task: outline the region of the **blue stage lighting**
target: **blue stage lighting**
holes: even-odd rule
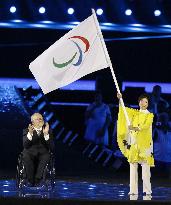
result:
[[[16,11],[16,7],[15,6],[11,6],[10,9],[10,10],[11,13],[15,13]]]
[[[155,16],[160,16],[161,15],[161,11],[159,10],[155,10],[154,13]]]
[[[10,21],[17,23],[22,23],[24,21],[19,19],[15,19]]]
[[[74,9],[73,8],[69,8],[68,10],[68,14],[72,15],[74,13]]]
[[[130,16],[132,14],[132,10],[131,9],[127,9],[125,12],[125,15]]]
[[[97,15],[102,15],[103,13],[103,9],[100,8],[96,10]]]
[[[39,13],[44,14],[46,10],[44,7],[40,7],[39,9]]]

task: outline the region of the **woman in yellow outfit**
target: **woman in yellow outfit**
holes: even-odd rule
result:
[[[130,121],[130,125],[128,127],[126,120],[121,104],[119,107],[118,121],[117,128],[117,139],[120,150],[127,159],[130,165],[130,190],[129,194],[131,198],[136,200],[138,197],[138,164],[141,164],[142,168],[143,191],[144,195],[144,199],[151,199],[151,192],[152,194],[150,178],[151,176],[150,167],[154,166],[153,147],[152,134],[152,130],[153,114],[147,110],[149,98],[147,94],[143,94],[138,99],[140,110],[125,107]],[[118,93],[117,96],[119,100],[122,98],[122,95]]]

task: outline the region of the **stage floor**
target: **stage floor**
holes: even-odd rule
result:
[[[56,180],[55,187],[53,191],[48,192],[44,189],[38,188],[31,188],[23,191],[19,191],[16,187],[15,180],[0,180],[0,197],[27,197],[55,199],[66,200],[76,200],[107,201],[130,200],[128,195],[129,189],[128,184],[118,184],[108,181],[103,181],[101,182],[93,180],[79,180],[67,179],[65,180]],[[167,201],[171,200],[171,186],[153,186],[152,200],[156,201],[157,200]],[[142,188],[140,186],[139,191],[139,196],[138,200],[143,200],[142,192]]]

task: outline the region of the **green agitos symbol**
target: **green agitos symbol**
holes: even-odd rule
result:
[[[56,63],[54,57],[53,58],[53,65],[58,68],[63,68],[72,63],[75,58],[77,55],[77,54],[79,51],[79,56],[77,62],[72,65],[77,66],[78,66],[82,63],[83,57],[83,52],[79,45],[77,44],[79,43],[77,43],[72,40],[71,40],[75,45],[78,49],[78,51],[77,53],[76,51],[75,53],[68,61],[61,63]],[[79,39],[85,44],[86,48],[84,52],[85,54],[89,49],[90,45],[88,40],[84,37],[80,36],[73,36],[67,39]]]

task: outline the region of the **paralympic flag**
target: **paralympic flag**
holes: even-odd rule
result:
[[[102,36],[99,31],[101,31],[95,14],[93,14],[90,16],[73,29],[71,30],[52,45],[39,56],[30,64],[29,68],[40,86],[44,94],[46,94],[61,87],[65,86],[77,80],[86,75],[101,69],[109,67],[109,64],[106,57],[108,56],[107,49]]]

